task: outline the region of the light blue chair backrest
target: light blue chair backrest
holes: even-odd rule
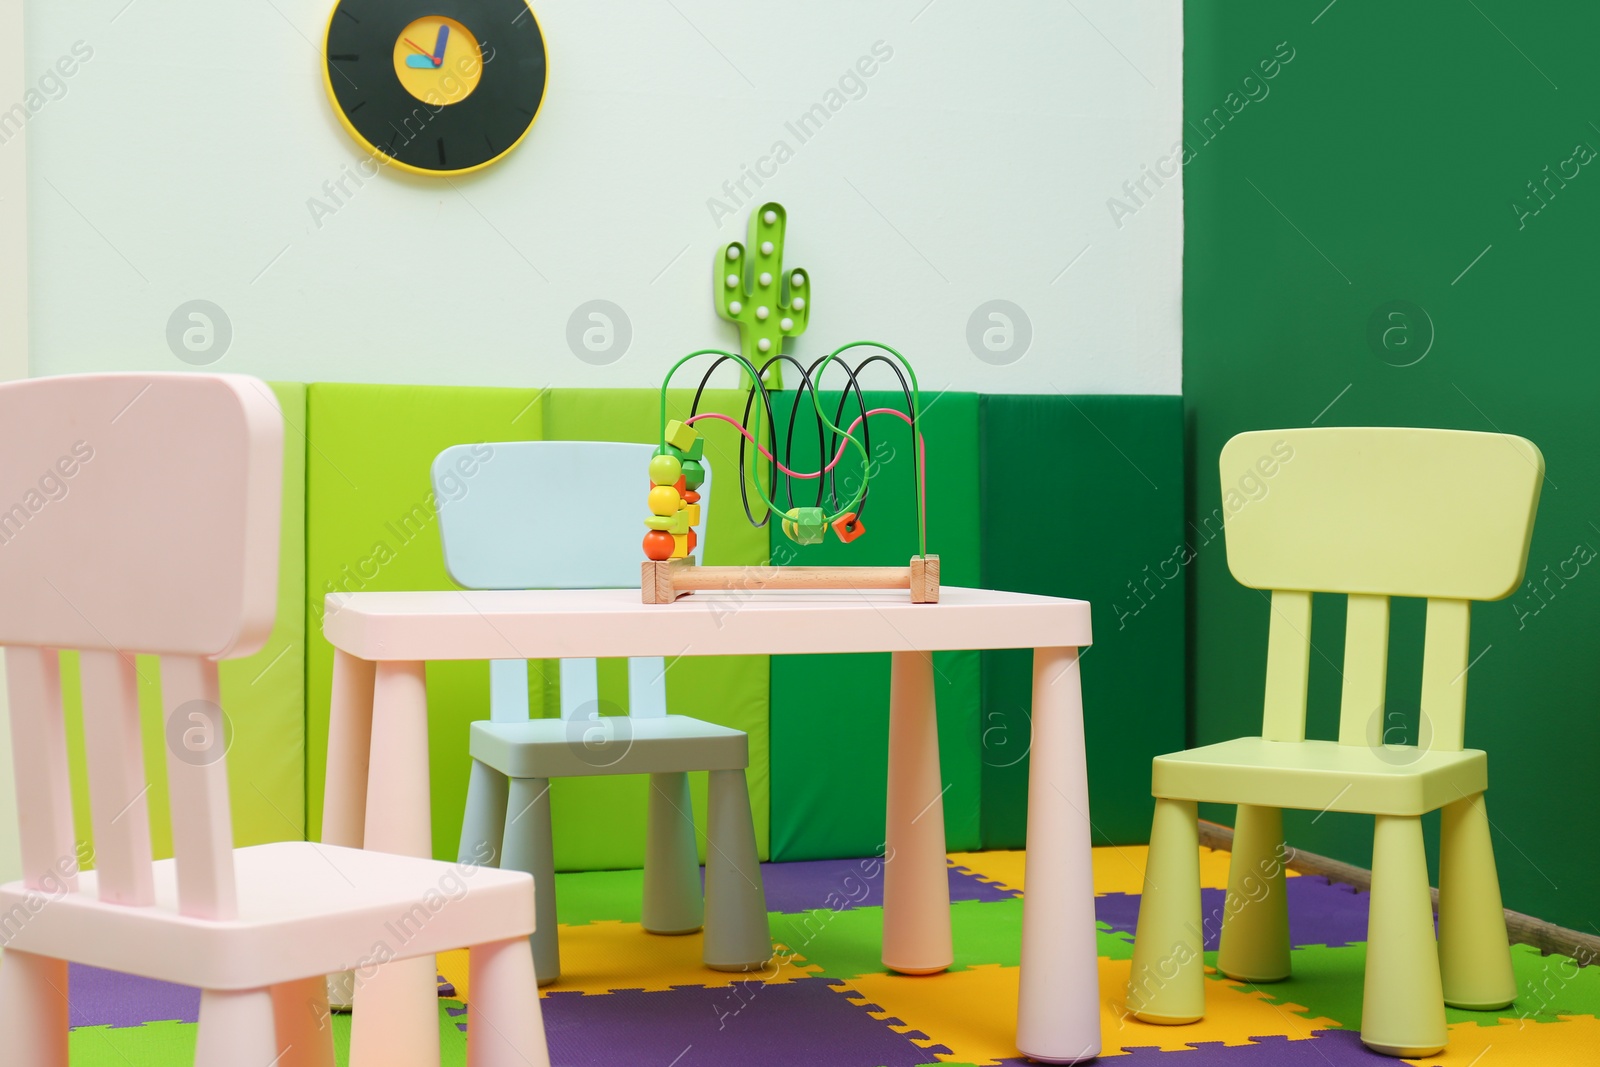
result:
[[[629,588],[640,584],[649,462],[655,446],[635,443],[546,441],[456,445],[441,452],[433,462],[432,477],[447,571],[458,584],[472,589]],[[526,660],[491,661],[491,718],[495,721],[526,721],[530,716]],[[596,660],[561,660],[561,718],[593,717],[599,708]],[[629,661],[629,712],[637,718],[666,715],[664,663],[659,657]],[[712,471],[707,463],[705,481],[699,490],[703,519],[698,531],[697,559],[708,537]]]

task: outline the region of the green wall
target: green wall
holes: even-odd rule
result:
[[[1588,763],[1600,748],[1599,577],[1588,564],[1600,543],[1600,422],[1593,414],[1600,377],[1593,336],[1600,212],[1600,119],[1592,44],[1600,34],[1600,7],[1567,3],[1537,10],[1496,0],[1467,5],[1190,0],[1186,7],[1185,400],[1190,471],[1192,741],[1205,743],[1259,730],[1268,610],[1260,595],[1232,582],[1220,540],[1208,541],[1204,523],[1220,504],[1216,458],[1225,439],[1244,429],[1297,425],[1419,425],[1517,433],[1539,444],[1548,469],[1528,568],[1541,587],[1474,609],[1467,743],[1490,752],[1489,808],[1506,906],[1575,928],[1589,929],[1600,866],[1600,792]],[[1337,711],[1343,604],[1320,597],[1314,614],[1310,727],[1314,736],[1332,737]],[[1306,815],[1286,821],[1291,844],[1367,866],[1370,861],[1370,818]],[[1389,708],[1418,715],[1421,606],[1399,602],[1392,630]],[[1394,300],[1413,306],[1387,319]]]
[[[1172,558],[1182,533],[1181,399],[1173,396],[983,396],[982,401],[982,582],[983,586],[1090,600],[1094,642],[1081,659],[1093,837],[1097,844],[1146,842],[1151,817],[1150,763],[1153,756],[1184,747],[1184,584]],[[982,767],[982,841],[984,848],[1018,848],[1024,845],[1032,678],[1030,651],[985,652],[983,720],[978,749]]]

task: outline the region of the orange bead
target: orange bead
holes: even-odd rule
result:
[[[678,492],[681,495],[689,491],[686,482],[686,477],[680,476],[674,484],[674,487]]]
[[[673,536],[665,531],[653,530],[647,532],[643,540],[643,551],[649,560],[664,561],[670,558],[675,546],[675,540]]]
[[[831,526],[841,542],[848,543],[863,535],[865,531],[864,524],[859,520],[855,512],[848,512],[835,519]]]
[[[688,504],[695,504],[700,502],[701,496],[696,492],[691,490],[681,494],[683,501]]]
[[[693,552],[697,545],[697,536],[695,531],[692,527],[688,530],[687,537],[687,545],[688,551]]]

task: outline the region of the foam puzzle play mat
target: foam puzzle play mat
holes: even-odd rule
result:
[[[777,955],[758,978],[709,972],[700,965],[700,936],[649,936],[639,926],[640,870],[558,874],[564,973],[542,996],[552,1064],[561,1067],[632,1063],[701,1067],[742,1065],[876,1067],[946,1064],[985,1067],[1021,1064],[1014,1033],[1025,860],[1022,852],[951,853],[949,878],[956,961],[943,975],[916,977],[888,974],[878,956],[882,927],[882,863],[876,860],[815,860],[762,865]],[[1124,1005],[1146,848],[1098,847],[1093,855],[1103,1058],[1132,1064],[1375,1067],[1395,1060],[1367,1051],[1359,1040],[1367,895],[1321,876],[1291,874],[1286,881],[1290,908],[1293,978],[1257,986],[1208,975],[1206,1020],[1188,1027],[1158,1027],[1130,1018]],[[1516,945],[1517,1000],[1496,1012],[1449,1011],[1450,1043],[1447,1053],[1405,1061],[1423,1067],[1578,1065],[1600,1048],[1600,969]],[[193,1056],[199,991],[77,966],[70,972],[73,1067],[177,1067]],[[438,1013],[444,1066],[465,1065],[466,1007],[472,996],[463,952],[440,956]],[[1207,956],[1216,950],[1229,855],[1204,849],[1201,861]],[[348,1048],[348,1015],[329,1015],[341,1065]]]

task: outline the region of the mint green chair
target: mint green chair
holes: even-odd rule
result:
[[[1156,805],[1128,994],[1130,1012],[1147,1022],[1177,1024],[1199,1020],[1204,1008],[1196,803],[1239,805],[1217,967],[1225,976],[1256,984],[1290,976],[1281,809],[1354,812],[1376,816],[1361,1040],[1376,1052],[1405,1057],[1432,1055],[1447,1044],[1444,1005],[1482,1010],[1508,1006],[1516,993],[1483,793],[1488,785],[1486,753],[1463,748],[1471,600],[1503,600],[1521,585],[1545,466],[1533,443],[1510,435],[1406,428],[1320,428],[1249,432],[1230,439],[1220,457],[1229,570],[1244,586],[1272,592],[1262,734],[1157,757],[1152,775]],[[1419,746],[1387,745],[1385,696],[1390,596],[1427,598]],[[1305,739],[1313,591],[1348,594],[1338,740]],[[1420,816],[1442,808],[1438,938],[1436,943]]]

